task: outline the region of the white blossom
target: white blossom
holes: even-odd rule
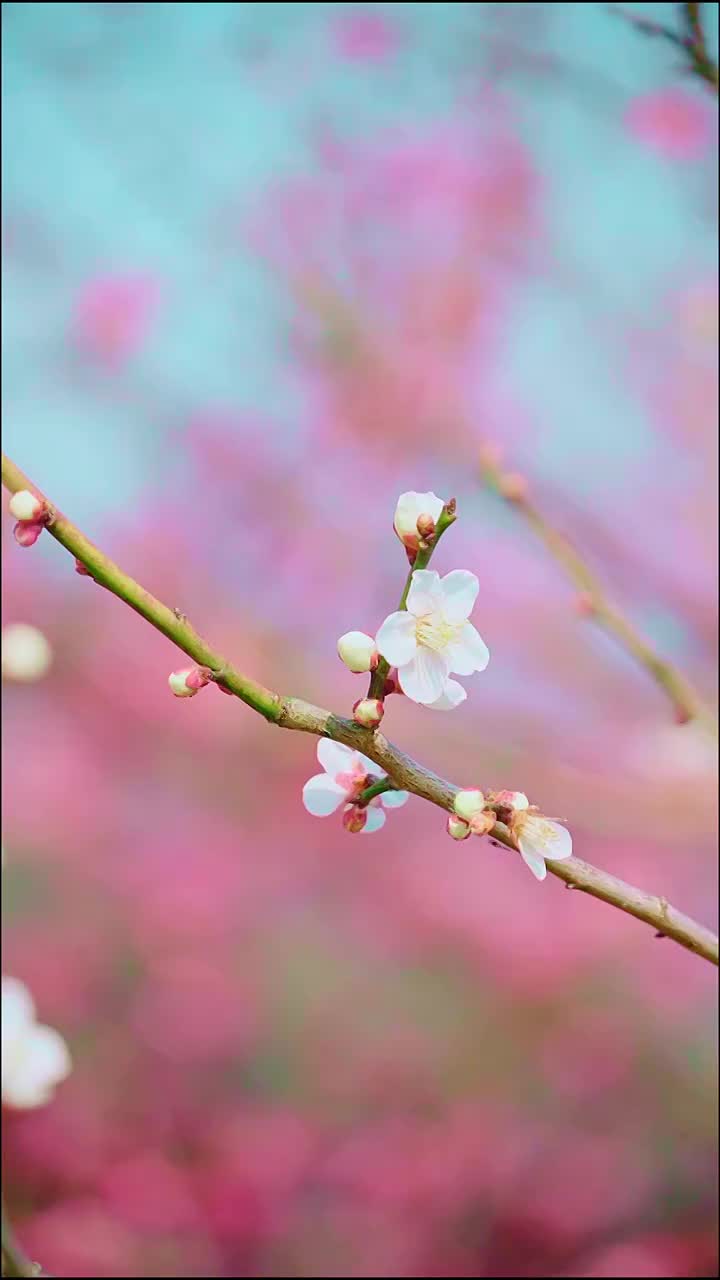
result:
[[[45,635],[37,627],[24,623],[10,623],[2,629],[1,644],[2,650],[1,661],[3,678],[20,682],[31,682],[41,678],[47,673],[52,662],[52,649]]]
[[[342,805],[349,807],[366,788],[385,776],[380,768],[370,759],[346,746],[327,739],[320,739],[317,748],[317,759],[325,771],[310,778],[303,788],[303,803],[307,811],[314,816],[323,817],[331,815]],[[367,810],[367,820],[362,833],[367,834],[380,829],[384,825],[386,817],[384,810],[400,807],[409,799],[407,791],[388,791],[372,799]]]
[[[69,1051],[63,1037],[55,1030],[36,1021],[34,1004],[31,994],[23,983],[14,978],[2,977],[2,1102],[7,1106],[24,1109],[37,1107],[49,1101],[56,1085],[66,1078],[72,1067]]]
[[[406,610],[393,613],[383,622],[375,638],[379,651],[390,664],[397,667],[399,680],[404,693],[418,703],[445,710],[464,700],[459,695],[460,685],[448,679],[452,672],[462,675],[484,670],[489,660],[489,651],[475,628],[468,620],[478,594],[479,584],[475,575],[465,570],[455,570],[441,578],[436,571],[420,570],[413,573]]]
[[[435,524],[445,505],[444,501],[432,492],[422,493],[411,491],[401,495],[397,504],[393,524],[395,532],[407,548],[413,551],[417,551],[420,539],[417,523],[419,517],[428,515]]]
[[[533,810],[524,793],[510,793],[513,797],[513,810],[510,822],[510,827],[517,840],[522,858],[537,879],[544,880],[547,874],[546,861],[563,860],[572,857],[572,839],[570,833],[563,825]]]

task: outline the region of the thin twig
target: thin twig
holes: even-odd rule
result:
[[[170,639],[194,661],[212,671],[216,679],[251,708],[279,727],[330,738],[360,751],[382,768],[398,789],[408,791],[448,812],[460,787],[432,773],[381,735],[297,698],[279,696],[248,678],[214,649],[181,617],[155,598],[103,554],[66,517],[53,507],[54,518],[48,532],[89,570],[93,577]],[[572,858],[562,862],[549,861],[547,870],[571,887],[598,898],[643,921],[687,949],[718,966],[718,939],[709,930],[673,908],[665,899],[639,890],[579,859]],[[2,482],[11,493],[27,488],[43,498],[41,491],[3,454]],[[494,841],[516,851],[517,847],[509,829],[499,820],[489,833]]]
[[[656,21],[631,12],[620,5],[612,3],[604,5],[608,11],[621,17],[641,34],[666,40],[681,51],[691,71],[705,82],[717,96],[718,90],[718,65],[711,57],[708,51],[702,20],[700,3],[685,3],[677,5],[685,34]]]
[[[609,602],[599,581],[567,538],[553,527],[529,499],[517,477],[504,473],[489,449],[481,454],[481,473],[488,486],[522,515],[565,571],[579,592],[579,602],[585,615],[617,640],[620,644],[647,672],[669,697],[680,721],[698,720],[712,735],[717,735],[717,721],[685,676],[671,663],[658,655],[617,608]]]
[[[33,1262],[27,1257],[16,1239],[10,1224],[3,1197],[2,1204],[2,1276],[7,1277],[37,1277],[46,1275],[39,1264]]]

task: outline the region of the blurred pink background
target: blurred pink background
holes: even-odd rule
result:
[[[70,27],[39,25],[45,5],[7,5],[9,112],[36,142],[26,162],[11,160],[5,214],[8,320],[6,450],[93,540],[257,680],[347,714],[366,686],[336,660],[336,637],[353,627],[373,633],[398,600],[407,564],[390,526],[397,494],[411,488],[457,497],[460,518],[441,543],[433,568],[473,570],[482,584],[474,619],[492,654],[461,708],[446,716],[391,698],[382,730],[434,770],[465,785],[518,788],[571,827],[578,855],[716,925],[717,750],[695,725],[678,725],[660,689],[576,611],[573,591],[531,532],[481,486],[478,450],[489,439],[528,480],[539,507],[578,545],[629,618],[714,701],[717,687],[717,445],[716,106],[702,88],[677,76],[664,51],[585,5],[68,6]],[[23,1246],[55,1276],[708,1276],[716,1274],[716,974],[712,967],[608,906],[531,877],[518,858],[480,841],[449,842],[442,814],[414,798],[371,838],[358,840],[302,809],[301,786],[317,770],[314,738],[280,732],[211,687],[184,703],[170,696],[166,677],[183,655],[87,577],[47,535],[32,551],[16,547],[3,498],[4,623],[35,624],[52,644],[52,668],[34,684],[4,679],[4,963],[70,1043],[75,1070],[44,1109],[4,1113],[5,1190]],[[36,177],[45,109],[56,101],[66,126],[55,147],[72,176],[53,193]],[[175,85],[215,106],[186,133],[181,108],[156,100],[168,62]],[[233,61],[237,135],[226,132],[219,55]],[[302,132],[303,147],[289,160],[270,123],[275,109]],[[274,157],[268,173],[251,157],[255,131]],[[232,31],[215,10],[256,10]],[[120,173],[123,217],[102,175]],[[129,242],[135,198],[147,241]],[[130,144],[111,123],[121,102]],[[536,114],[553,99],[550,133]]]

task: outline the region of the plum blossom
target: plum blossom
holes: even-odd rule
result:
[[[303,788],[303,805],[314,816],[323,817],[331,815],[343,804],[345,815],[352,809],[356,800],[366,788],[385,776],[382,770],[370,759],[346,746],[327,739],[319,739],[316,756],[324,771],[310,778]],[[389,791],[373,798],[367,806],[367,818],[362,830],[365,835],[378,830],[384,825],[386,818],[384,810],[400,807],[409,799],[407,792]],[[351,819],[347,818],[348,829],[354,829]]]
[[[17,521],[25,523],[40,523],[43,519],[47,512],[47,505],[44,499],[38,497],[29,490],[20,490],[13,494],[8,505],[9,512]]]
[[[56,1030],[36,1022],[34,1002],[26,986],[14,978],[2,977],[2,1103],[13,1108],[34,1108],[49,1101],[56,1085],[66,1078],[71,1069],[70,1055],[64,1040]]]
[[[506,801],[511,810],[509,826],[517,841],[522,858],[537,879],[542,880],[547,876],[546,861],[563,860],[572,857],[572,839],[568,830],[559,823],[540,814],[528,801],[527,796],[522,793],[501,793],[495,797],[495,803]]]
[[[399,496],[397,504],[393,524],[395,532],[408,550],[417,552],[421,536],[427,537],[434,531],[434,527],[445,505],[444,501],[432,492],[424,493],[410,491]],[[417,528],[420,519],[422,532]]]
[[[484,670],[489,660],[489,651],[475,628],[468,620],[478,594],[479,584],[475,575],[465,570],[454,570],[441,579],[437,571],[419,570],[413,573],[406,610],[393,613],[383,622],[376,636],[377,648],[387,661],[398,668],[398,677],[404,693],[414,701],[438,709],[450,709],[463,700],[464,692],[458,683],[449,679],[451,671],[464,676]]]
[[[42,631],[32,625],[23,623],[10,623],[2,629],[2,657],[1,661],[3,678],[20,682],[31,682],[42,678],[50,668],[53,656],[51,646]]]
[[[351,631],[340,637],[337,643],[338,655],[351,672],[358,674],[374,670],[377,665],[378,657],[374,639],[365,633],[357,631]]]

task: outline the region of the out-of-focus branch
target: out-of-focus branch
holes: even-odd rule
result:
[[[701,5],[697,3],[684,3],[678,5],[683,31],[677,31],[660,23],[629,11],[619,4],[609,4],[605,6],[609,11],[620,16],[642,34],[663,39],[681,51],[691,71],[705,82],[716,95],[718,91],[718,65],[709,54],[702,20]]]
[[[2,1204],[2,1277],[38,1277],[48,1274],[42,1271],[40,1264],[32,1262],[24,1253],[15,1237],[10,1224],[3,1199]]]
[[[669,697],[680,721],[697,720],[716,736],[718,724],[713,714],[704,704],[687,679],[669,662],[658,656],[617,608],[610,604],[598,579],[566,537],[555,529],[528,498],[523,478],[503,471],[491,447],[481,450],[480,468],[483,478],[490,488],[523,516],[567,574],[579,592],[578,602],[581,612],[618,641],[621,645],[647,672]]]
[[[158,629],[198,664],[208,669],[212,677],[266,719],[281,727],[339,741],[366,755],[382,768],[397,789],[408,791],[446,811],[452,811],[454,797],[461,788],[430,771],[378,733],[294,697],[282,697],[253,682],[219,654],[177,613],[156,599],[103,554],[71,522],[51,505],[53,516],[48,532],[90,571],[91,575]],[[718,938],[709,930],[673,908],[666,899],[641,891],[575,857],[560,862],[548,861],[548,871],[566,883],[567,887],[592,895],[651,925],[657,932],[718,966]],[[27,489],[44,498],[35,485],[3,455],[2,482],[11,493]],[[496,843],[517,851],[517,845],[509,829],[499,820],[488,835]]]

